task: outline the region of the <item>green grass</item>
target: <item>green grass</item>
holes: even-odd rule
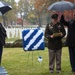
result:
[[[37,51],[39,52],[35,51],[31,52],[26,52],[22,50],[24,49],[20,48],[4,48],[2,60],[2,66],[4,66],[9,74],[10,75],[51,75],[50,73],[49,73],[48,58],[48,49],[47,48],[43,51]],[[65,48],[63,48],[62,53],[62,71],[65,71],[60,73],[62,74],[59,74],[60,75],[72,75],[70,71],[71,71],[69,57],[68,51],[67,47]],[[41,56],[42,56],[43,60],[41,66],[40,63],[38,61],[38,55]],[[53,73],[55,74],[51,74],[54,75],[59,75],[57,74],[56,73],[56,72]],[[33,57],[32,59],[32,55],[33,53]],[[29,61],[28,59],[29,56]]]
[[[17,39],[21,39],[19,38],[8,38],[10,39],[6,38],[6,42],[13,42],[17,40]]]

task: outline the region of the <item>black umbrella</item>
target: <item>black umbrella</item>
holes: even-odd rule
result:
[[[48,7],[48,10],[50,10],[62,12],[66,10],[71,10],[75,9],[75,5],[71,2],[65,1],[61,1],[54,3]]]
[[[7,12],[13,8],[7,3],[2,1],[0,1],[0,2],[0,15],[3,15]]]

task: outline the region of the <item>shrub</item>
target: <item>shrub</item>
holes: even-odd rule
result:
[[[22,43],[22,39],[19,39],[14,42],[13,43],[13,47],[23,47]]]
[[[22,43],[23,45],[22,39],[19,39],[17,40],[12,43],[6,43],[4,47],[9,48],[22,47],[23,47]],[[65,43],[66,39],[67,38],[63,38],[62,41],[63,42],[62,45],[63,47],[66,46],[66,41]],[[48,43],[48,39],[46,38],[44,38],[45,43],[45,47],[47,47]]]
[[[3,46],[6,48],[11,48],[13,45],[13,43],[7,43]]]
[[[67,46],[66,43],[66,38],[63,38],[62,41],[62,45],[63,47]]]
[[[14,47],[12,48],[17,47],[23,47],[22,44],[22,39],[19,39],[17,40],[12,43],[6,43],[4,47],[9,48],[11,48]]]

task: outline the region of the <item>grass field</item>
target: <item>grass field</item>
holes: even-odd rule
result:
[[[49,74],[48,59],[48,52],[47,48],[43,51],[37,51],[39,52],[35,51],[31,52],[26,52],[22,50],[24,49],[20,48],[4,48],[2,60],[2,66],[4,66],[9,74],[10,75],[51,75],[50,72]],[[68,49],[66,46],[64,49],[63,47],[62,54],[62,70],[61,74],[58,74],[61,75],[72,75],[71,72],[70,64],[69,59]],[[43,60],[41,64],[38,62],[38,56],[42,56]],[[54,75],[59,75],[57,74],[56,73],[55,71],[54,74],[51,74]],[[33,58],[32,56],[33,54]]]
[[[9,38],[11,39],[6,38],[6,42],[13,42],[19,39],[21,38]]]

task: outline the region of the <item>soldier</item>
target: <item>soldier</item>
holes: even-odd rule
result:
[[[60,73],[61,71],[61,59],[62,47],[62,43],[61,39],[65,36],[66,33],[64,28],[62,24],[58,21],[58,14],[53,14],[51,17],[52,21],[51,19],[52,22],[47,24],[45,31],[45,36],[48,40],[48,44],[49,54],[49,67],[50,73],[53,73],[54,72],[54,68],[55,58],[56,60],[56,69],[57,73]]]

